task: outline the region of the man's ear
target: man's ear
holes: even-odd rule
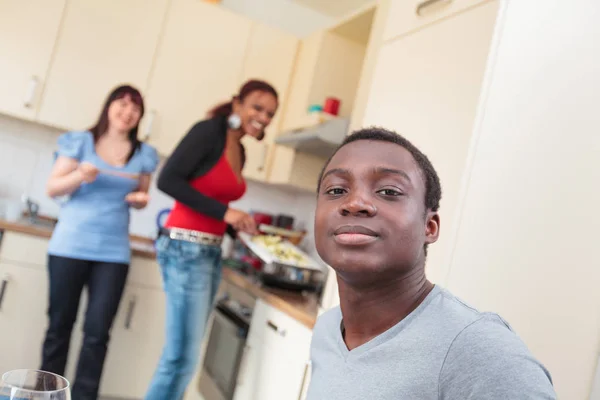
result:
[[[438,240],[439,236],[440,226],[440,218],[438,212],[428,211],[426,218],[425,235],[426,239],[425,243],[430,244],[434,243]]]

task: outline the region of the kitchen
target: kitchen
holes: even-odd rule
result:
[[[243,15],[196,0],[168,0],[117,2],[72,0],[28,1],[2,0],[0,8],[8,4],[12,13],[0,13],[0,37],[23,38],[0,41],[0,56],[3,79],[0,84],[1,196],[6,198],[0,252],[0,326],[11,327],[0,342],[0,370],[37,367],[46,318],[46,250],[50,224],[42,216],[56,217],[57,206],[43,194],[57,136],[66,129],[81,128],[94,119],[102,99],[98,95],[117,83],[129,81],[143,89],[150,111],[142,122],[141,132],[163,157],[168,155],[190,124],[219,99],[228,99],[243,80],[253,76],[270,80],[281,91],[282,106],[265,141],[245,143],[249,157],[244,173],[252,183],[238,208],[294,216],[297,229],[308,233],[300,246],[312,258],[317,258],[311,238],[316,178],[328,154],[350,129],[376,123],[409,135],[427,153],[439,170],[444,187],[444,230],[449,233],[430,251],[427,270],[431,280],[453,288],[480,307],[501,310],[552,372],[560,398],[583,399],[591,390],[600,331],[578,314],[557,307],[564,317],[581,327],[577,341],[567,332],[552,329],[551,316],[538,304],[524,306],[525,288],[517,282],[504,282],[519,301],[510,302],[493,283],[504,280],[491,269],[477,269],[469,250],[478,237],[479,208],[489,192],[479,174],[495,159],[479,154],[480,146],[510,148],[485,136],[492,128],[486,124],[496,107],[487,114],[480,111],[491,106],[499,89],[491,64],[511,73],[500,38],[520,48],[513,35],[522,34],[524,22],[540,13],[547,18],[559,18],[562,8],[535,9],[530,5],[488,0],[424,1],[380,1],[364,4],[334,19],[330,24],[301,37]],[[186,398],[303,398],[310,378],[309,347],[312,326],[318,313],[337,304],[335,280],[324,272],[322,294],[290,292],[265,286],[252,275],[226,268],[218,297],[222,302],[212,318],[235,320],[247,338],[207,333],[204,344],[206,355]],[[133,213],[132,229],[134,256],[126,290],[116,320],[101,390],[105,398],[142,398],[163,344],[164,293],[153,253],[156,215],[172,203],[153,188],[148,209]],[[22,193],[39,204],[38,221],[17,221],[7,212],[19,208]],[[534,276],[541,265],[532,261],[535,243],[523,250],[518,242],[510,243]],[[552,304],[558,278],[552,271],[547,288],[539,288],[540,303]],[[340,100],[339,118],[331,118],[319,108],[329,96]],[[221,353],[222,347],[209,345],[214,337],[230,337],[233,353]],[[204,64],[205,55],[187,51],[191,46],[213,49],[214,64]],[[591,295],[575,303],[595,316],[597,299]],[[115,55],[126,58],[128,67],[123,71],[111,63]],[[469,285],[473,273],[489,290],[479,291]],[[212,45],[216,36],[231,53],[226,56]],[[577,283],[573,293],[594,291],[583,283]],[[478,241],[478,246],[500,258],[504,255]],[[81,342],[81,328],[74,329],[73,347]],[[106,20],[116,24],[120,31],[106,33]],[[141,25],[127,24],[133,16],[145,18]],[[76,352],[72,352],[67,375],[72,374]],[[575,340],[579,344],[570,351],[560,350]],[[569,23],[583,17],[565,13]],[[214,325],[225,332],[231,323]],[[68,99],[77,99],[77,114]],[[239,34],[249,38],[247,43],[238,41]],[[228,243],[232,255],[240,249]],[[592,146],[581,156],[591,157]],[[558,50],[549,46],[547,57]],[[183,44],[191,36],[196,44]],[[506,233],[493,238],[506,241]]]
[[[2,351],[1,371],[40,365],[38,344],[42,341],[46,323],[47,277],[45,273],[47,246],[58,205],[44,194],[45,181],[52,165],[57,136],[66,130],[84,126],[94,119],[106,88],[121,82],[132,82],[144,90],[148,111],[139,131],[157,149],[163,158],[168,156],[187,128],[200,117],[199,111],[229,97],[244,79],[264,78],[278,88],[281,100],[280,110],[264,142],[246,141],[247,163],[243,173],[249,181],[248,194],[235,206],[248,211],[270,212],[268,223],[298,230],[307,258],[317,259],[311,237],[316,178],[329,153],[297,152],[294,141],[283,146],[276,142],[277,134],[331,119],[334,143],[326,142],[330,153],[346,134],[375,4],[369,4],[338,19],[330,18],[333,28],[316,30],[303,41],[294,35],[201,0],[135,2],[123,7],[114,3],[78,1],[30,2],[4,2],[3,37],[25,37],[18,52],[13,48],[14,42],[2,42],[1,50],[13,58],[2,72],[15,80],[2,83],[1,124],[4,171],[10,171],[2,186],[4,214],[0,252],[2,325],[14,326],[15,339],[3,342],[12,346]],[[321,304],[327,269],[321,265],[309,287],[279,289],[262,283],[256,273],[226,267],[214,319],[214,332],[226,331],[234,319],[226,316],[238,307],[252,310],[252,323],[241,342],[234,336],[219,346],[212,346],[210,331],[205,335],[206,361],[187,393],[188,398],[232,398],[234,388],[237,398],[261,397],[296,398],[306,390],[311,329]],[[114,327],[101,388],[103,398],[143,398],[164,343],[164,295],[161,276],[155,261],[152,239],[156,236],[158,215],[171,207],[173,200],[152,187],[150,205],[143,211],[133,212],[131,228],[133,255],[129,276]],[[196,48],[214,52],[215,64],[205,65],[206,52],[191,60],[182,43],[191,37],[197,39]],[[114,37],[101,35],[105,17],[122,30],[118,35],[132,37],[116,46]],[[26,33],[12,23],[27,17],[40,19],[36,33]],[[279,358],[266,362],[282,345],[287,349],[290,369],[280,368]],[[72,336],[72,350],[82,345],[82,308]],[[78,351],[70,351],[66,377],[73,379]],[[117,69],[110,59],[124,53],[129,67]],[[207,45],[215,31],[225,36],[216,48]],[[141,26],[130,26],[129,20],[140,13],[146,20]],[[344,66],[348,73],[338,79],[330,79],[331,72]],[[225,253],[240,253],[239,245],[225,242]],[[230,359],[220,350],[236,348],[233,363],[222,364]],[[322,105],[331,115],[321,111],[305,112],[310,104]],[[355,37],[350,38],[333,32],[339,25]],[[81,111],[73,114],[69,99],[76,98]],[[333,288],[328,290],[324,301],[336,302]],[[95,65],[89,61],[107,58],[107,64]],[[309,144],[315,135],[306,129]],[[249,37],[248,42],[238,40],[239,35]],[[180,68],[184,58],[190,69]],[[232,52],[222,55],[223,46]],[[272,378],[275,370],[281,378]],[[23,310],[24,301],[31,309]],[[362,30],[351,28],[356,23]]]

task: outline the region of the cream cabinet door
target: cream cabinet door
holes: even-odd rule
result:
[[[148,114],[144,119],[142,129],[143,135],[149,135],[149,142],[156,147],[161,154],[168,156],[183,136],[195,122],[206,118],[207,113],[211,107],[221,102],[229,101],[239,88],[247,44],[252,24],[249,19],[232,13],[219,7],[196,0],[173,0],[171,6],[154,67],[147,94]]]
[[[428,275],[437,283],[443,284],[447,269],[446,257],[454,227],[455,212],[479,97],[498,7],[498,3],[494,1],[439,22],[419,31],[386,44],[381,49],[374,74],[363,126],[377,125],[392,129],[406,137],[422,150],[431,160],[441,179],[443,195],[440,211],[441,217],[441,234],[438,242],[430,246],[428,258]]]
[[[164,344],[165,318],[165,309],[166,301],[164,292],[160,290],[143,288],[130,285],[126,287],[112,331],[100,390],[102,395],[107,397],[141,399],[145,395],[160,358]]]
[[[234,396],[234,400],[295,400],[304,398],[306,391],[310,371],[308,362],[310,355],[310,344],[313,332],[287,315],[259,300],[256,304],[254,309],[249,333]]]
[[[34,119],[38,104],[40,94],[44,85],[66,0],[0,0],[0,78],[0,112],[21,118]]]
[[[42,345],[47,327],[46,311],[48,306],[48,286],[47,273],[37,269],[19,266],[3,261],[0,265],[0,325],[2,332],[0,343],[0,375],[10,370],[19,369],[36,369],[40,367],[41,363]]]
[[[162,290],[143,287],[128,284],[125,288],[118,311],[113,324],[100,387],[101,397],[140,399],[144,397],[158,363],[164,343],[165,308],[166,304],[165,295]],[[80,351],[83,340],[83,328],[85,321],[85,313],[88,301],[87,290],[84,290],[80,304],[77,321],[73,330],[66,375],[67,379],[74,381]]]
[[[38,119],[45,124],[68,129],[84,129],[95,123],[108,93],[116,86],[124,83],[131,84],[143,91],[147,83],[161,30],[161,26],[167,7],[167,0],[70,0],[67,5],[52,64],[43,96]]]
[[[391,0],[387,21],[385,26],[383,40],[389,40],[416,30],[465,10],[478,4],[489,0]]]
[[[278,112],[267,130],[265,139],[260,143],[250,137],[244,138],[243,142],[246,150],[246,164],[243,171],[246,178],[265,182],[268,176],[268,168],[274,148],[272,144],[279,131],[282,117],[288,95],[288,90],[293,71],[299,44],[299,39],[294,36],[262,24],[255,23],[253,26],[245,57],[242,76],[242,83],[249,79],[261,79],[267,81],[277,90],[279,97],[279,105]]]

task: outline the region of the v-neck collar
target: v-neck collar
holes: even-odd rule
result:
[[[441,289],[438,285],[434,285],[434,287],[417,308],[395,325],[369,341],[351,350],[349,350],[344,340],[343,335],[344,326],[343,325],[343,316],[340,309],[341,320],[340,323],[340,329],[336,330],[337,342],[342,357],[347,361],[349,361],[363,354],[388,341],[392,338],[396,336],[410,324],[414,319],[418,317],[437,295],[441,294]]]

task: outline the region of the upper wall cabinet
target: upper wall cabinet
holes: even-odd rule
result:
[[[24,119],[34,119],[40,94],[44,85],[66,0],[0,0],[0,112]]]
[[[363,122],[365,126],[374,125],[386,127],[404,135],[422,150],[428,156],[438,172],[443,188],[443,197],[440,209],[444,234],[435,245],[430,247],[428,257],[428,275],[434,282],[443,284],[447,271],[446,256],[451,244],[461,185],[486,66],[498,8],[498,1],[492,1],[437,22],[423,29],[384,44],[380,51],[374,72],[370,92]]]
[[[167,9],[167,0],[70,0],[67,6],[43,96],[38,118],[40,122],[61,128],[78,129],[89,127],[96,121],[102,105],[108,93],[116,86],[123,83],[129,83],[143,90],[147,83],[161,30],[162,22]],[[35,28],[35,24],[27,23],[27,29]]]
[[[239,88],[248,39],[251,33],[252,23],[249,19],[232,13],[219,7],[196,0],[172,0],[147,93],[147,114],[142,122],[141,133],[149,137],[149,142],[156,147],[162,155],[168,156],[179,141],[194,123],[206,118],[208,109],[221,102],[229,101]]]
[[[474,6],[487,0],[391,0],[389,12],[383,39],[388,40],[415,30]]]
[[[279,97],[279,107],[275,117],[267,129],[265,138],[261,143],[248,137],[243,140],[246,151],[247,159],[244,169],[245,178],[262,181],[268,178],[268,168],[272,160],[275,148],[273,144],[274,138],[279,132],[283,114],[287,104],[288,91],[299,45],[299,39],[282,31],[260,24],[254,24],[249,41],[243,66],[242,83],[249,79],[261,79],[270,83],[277,90]]]

